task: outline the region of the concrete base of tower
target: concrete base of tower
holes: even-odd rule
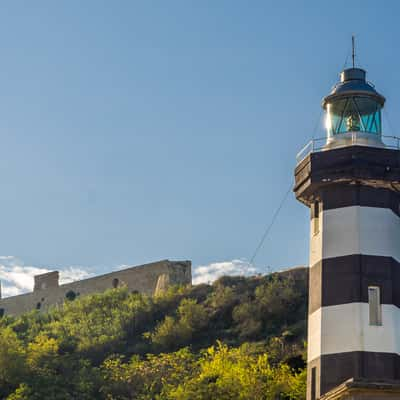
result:
[[[342,384],[333,389],[321,397],[319,400],[376,400],[380,399],[387,400],[400,400],[400,381],[377,381],[377,382],[358,379],[353,379],[353,378],[346,381]]]

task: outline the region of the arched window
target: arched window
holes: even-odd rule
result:
[[[71,301],[75,300],[76,296],[77,296],[75,292],[71,290],[67,292],[65,296],[67,299],[67,300]]]

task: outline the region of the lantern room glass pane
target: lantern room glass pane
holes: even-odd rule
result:
[[[327,105],[327,116],[326,123],[329,136],[350,132],[363,132],[380,135],[382,127],[381,124],[381,105],[369,97],[357,96],[351,96],[332,102]]]

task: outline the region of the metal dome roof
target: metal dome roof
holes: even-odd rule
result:
[[[383,106],[385,102],[385,98],[375,90],[373,85],[366,81],[366,71],[360,68],[348,68],[340,73],[341,81],[334,86],[330,94],[323,99],[322,104],[323,108],[326,108],[326,105],[334,100],[353,95],[360,95],[374,98],[379,103]]]

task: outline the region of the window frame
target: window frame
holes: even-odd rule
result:
[[[312,223],[313,227],[312,225],[313,236],[315,236],[319,234],[320,230],[320,202],[318,201],[314,201],[313,206]]]
[[[316,389],[317,373],[317,369],[316,367],[312,367],[311,372],[311,383],[310,394],[311,400],[316,400]]]
[[[377,285],[368,285],[368,294],[369,316],[369,326],[382,326],[382,312],[381,291],[381,287]],[[374,293],[374,298],[372,297],[372,293]]]

